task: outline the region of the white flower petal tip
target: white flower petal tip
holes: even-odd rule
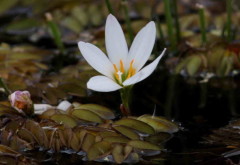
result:
[[[150,22],[138,32],[137,36],[135,37],[129,52],[129,58],[128,62],[129,62],[134,59],[134,66],[136,69],[136,71],[139,71],[144,65],[147,61],[149,57],[150,56],[155,42],[156,34],[156,27],[154,22],[152,21]]]
[[[112,73],[114,70],[113,66],[112,64],[104,53],[98,48],[94,45],[89,43],[87,43],[80,41],[78,44],[80,50],[82,54],[85,59],[89,64],[90,65],[97,71],[102,74],[107,76],[112,77]]]
[[[108,55],[109,58],[112,63],[117,65],[119,68],[119,62],[121,59],[124,63],[125,62],[128,54],[128,49],[126,40],[122,29],[119,23],[116,18],[112,15],[110,14],[107,18],[105,30],[105,36],[106,48]]]
[[[93,77],[89,80],[87,84],[87,88],[95,91],[102,92],[108,92],[115,91],[122,88],[122,86],[121,86],[115,82],[111,79],[107,77],[103,76],[95,76]]]
[[[123,82],[124,87],[125,86],[128,86],[134,84],[135,84],[145,79],[151,75],[156,68],[161,58],[162,58],[166,51],[166,48],[164,48],[163,52],[159,55],[160,56],[153,61],[153,62],[142,69],[136,74],[130,78]]]

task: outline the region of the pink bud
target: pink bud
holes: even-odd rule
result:
[[[27,91],[16,91],[10,95],[9,98],[10,102],[12,106],[13,107],[20,112],[30,109],[31,109],[33,104],[31,98],[30,93]]]

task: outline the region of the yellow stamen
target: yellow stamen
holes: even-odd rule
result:
[[[115,72],[119,72],[118,71],[116,64],[113,64],[113,65]]]
[[[118,76],[117,72],[115,72],[114,75],[117,80],[119,80],[119,74]]]
[[[122,60],[120,60],[120,70],[123,74],[124,72],[124,66]]]
[[[133,64],[134,60],[133,59],[130,63],[130,65],[127,77],[126,79],[130,78],[131,76],[135,74],[135,69],[133,69]]]

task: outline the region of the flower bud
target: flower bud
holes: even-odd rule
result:
[[[9,98],[11,105],[11,106],[21,113],[25,113],[25,114],[29,115],[33,114],[33,103],[31,99],[30,93],[27,91],[16,91],[10,95]]]

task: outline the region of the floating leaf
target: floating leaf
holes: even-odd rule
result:
[[[20,129],[17,133],[18,136],[22,139],[32,144],[35,142],[36,142],[34,138],[34,136],[31,132],[24,128]]]
[[[0,14],[1,14],[8,10],[15,5],[18,1],[19,0],[1,0],[0,3]]]
[[[111,136],[122,136],[117,133],[113,131],[103,131],[101,132],[100,132],[97,134],[103,138]]]
[[[152,135],[149,136],[144,139],[146,141],[156,144],[160,144],[165,142],[171,138],[172,136],[172,134],[164,132],[159,132],[159,133]]]
[[[125,157],[123,153],[124,147],[121,145],[115,145],[112,152],[113,157],[116,163],[120,164],[124,161]]]
[[[130,140],[128,138],[121,136],[109,136],[107,137],[106,137],[102,140],[112,143],[126,143]]]
[[[92,145],[87,153],[87,156],[90,161],[93,160],[95,160],[99,158],[104,157],[110,154],[111,150],[111,144],[105,141],[100,141],[102,142],[98,142]]]
[[[113,130],[114,129],[119,132],[123,135],[133,140],[138,140],[139,139],[139,135],[131,129],[128,128],[123,126],[113,126]]]
[[[143,115],[139,117],[138,116],[138,120],[142,121],[148,124],[154,128],[156,132],[164,132],[173,133],[178,131],[179,130],[178,126],[174,123],[162,117],[156,116],[147,115]]]
[[[80,119],[85,121],[99,123],[103,123],[103,119],[98,115],[95,113],[88,110],[86,110],[80,109],[82,110],[76,109],[78,110],[74,110],[72,113],[72,115]]]
[[[135,148],[147,150],[159,150],[163,149],[161,147],[151,143],[145,141],[137,140],[132,140],[128,142],[128,146],[129,145]]]
[[[198,72],[202,63],[202,60],[200,56],[196,55],[192,56],[190,56],[187,64],[186,65],[186,69],[188,73],[190,76],[194,76],[197,72],[197,70]]]
[[[103,106],[95,104],[82,104],[78,106],[74,109],[83,109],[91,111],[99,115],[101,118],[106,119],[114,119],[115,117],[114,113],[109,109]]]
[[[39,124],[31,120],[27,120],[25,123],[25,128],[31,132],[34,136],[36,141],[37,141],[40,146],[43,146],[47,148],[48,146],[48,139],[46,135],[44,130],[41,128]]]
[[[76,120],[71,117],[71,116],[64,114],[56,114],[52,116],[51,119],[58,123],[63,124],[67,126],[72,128],[76,126],[77,124]]]
[[[154,127],[152,127],[146,123],[135,119],[128,118],[124,118],[122,119],[117,121],[113,124],[120,125],[122,125],[136,130],[143,133],[150,134],[154,134],[155,132],[153,128]]]
[[[84,137],[84,139],[82,143],[82,147],[81,147],[83,151],[87,152],[91,146],[95,143],[95,136],[89,133],[87,133]]]

